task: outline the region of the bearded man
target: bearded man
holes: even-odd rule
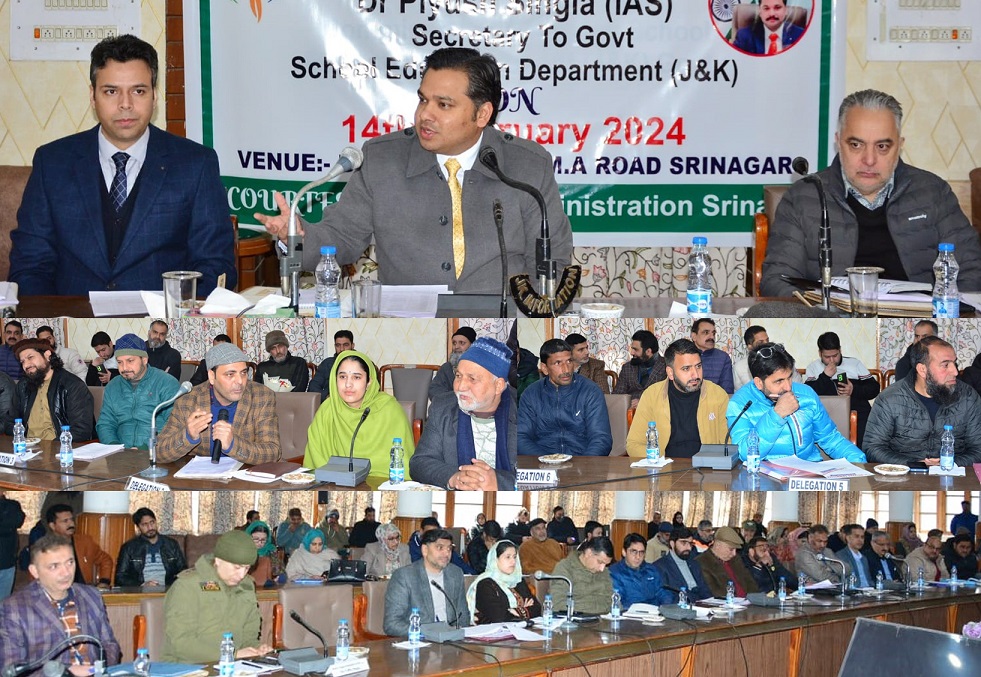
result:
[[[81,379],[64,369],[62,361],[48,342],[34,338],[20,341],[12,347],[24,370],[24,377],[17,383],[17,390],[19,410],[18,417],[23,420],[27,436],[50,440],[58,439],[62,426],[68,426],[75,441],[92,440],[94,431],[94,401],[89,389]]]

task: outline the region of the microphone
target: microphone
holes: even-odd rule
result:
[[[512,296],[520,309],[529,317],[555,317],[565,311],[571,303],[579,286],[581,266],[569,266],[564,269],[561,281],[557,284],[557,262],[551,258],[551,246],[546,203],[540,191],[532,185],[515,180],[505,175],[499,166],[496,151],[491,147],[485,146],[479,150],[478,156],[481,163],[493,173],[506,185],[531,195],[537,203],[542,215],[541,235],[536,240],[536,276],[538,280],[539,294],[530,287],[528,275],[519,275],[511,278]]]
[[[178,390],[172,397],[156,406],[151,416],[150,429],[150,435],[148,441],[148,447],[150,459],[150,466],[139,474],[140,476],[148,478],[154,478],[166,476],[169,471],[156,466],[156,443],[157,439],[156,416],[160,410],[170,405],[182,396],[190,392],[193,386],[189,381],[183,381]]]
[[[338,159],[326,175],[305,185],[297,192],[291,205],[288,220],[288,230],[286,252],[279,251],[282,293],[290,297],[293,310],[299,313],[299,280],[302,263],[302,238],[298,235],[297,210],[300,199],[311,190],[346,173],[356,171],[363,163],[363,153],[357,148],[351,146],[342,150]]]
[[[328,658],[328,646],[322,634],[303,619],[295,610],[290,610],[290,618],[295,621],[305,629],[316,637],[322,642],[323,648],[323,654],[324,658]]]
[[[729,448],[728,446],[731,439],[731,432],[737,422],[745,413],[749,409],[753,402],[749,399],[743,407],[737,416],[733,421],[731,425],[728,426],[726,436],[724,442],[724,454],[729,456]]]
[[[820,178],[815,174],[808,174],[808,161],[802,157],[797,157],[792,162],[792,170],[802,175],[801,180],[815,185],[818,194],[821,210],[821,223],[819,233],[819,264],[821,268],[821,281],[824,309],[830,311],[831,307],[830,295],[831,291],[831,273],[832,263],[831,230],[827,204],[827,198],[825,188]]]
[[[565,581],[569,588],[566,601],[567,605],[566,615],[567,621],[571,622],[574,614],[573,583],[568,577],[545,573],[541,570],[537,570],[534,574],[535,580],[560,580]]]
[[[356,439],[361,427],[370,413],[370,407],[366,407],[353,433],[349,453],[349,457],[348,472],[354,472],[354,448]]]
[[[211,464],[219,464],[222,452],[222,442],[216,439],[212,439]],[[227,409],[223,408],[218,411],[218,421],[223,421],[227,422],[229,418],[229,413]]]
[[[371,461],[367,458],[355,458],[354,453],[355,441],[362,426],[372,410],[368,406],[363,412],[360,419],[355,428],[352,435],[348,460],[340,456],[331,456],[326,464],[317,468],[315,472],[315,477],[318,482],[334,483],[341,486],[354,487],[364,482],[371,470]]]
[[[841,591],[839,598],[843,600],[847,598],[847,583],[846,566],[844,562],[834,558],[828,557],[822,553],[816,553],[815,558],[819,561],[830,563],[836,563],[841,566],[842,570],[841,583]]]
[[[459,627],[460,615],[455,606],[452,600],[441,585],[434,580],[431,580],[431,585],[437,589],[438,591],[442,593],[445,599],[450,606],[451,610],[454,615],[454,621],[449,623],[450,626],[455,627]]]
[[[45,677],[49,677],[48,664],[52,663],[60,669],[64,668],[65,672],[54,672],[53,675],[68,674],[67,669],[62,664],[51,661],[54,657],[60,654],[69,647],[79,644],[92,644],[99,648],[99,658],[93,662],[94,674],[98,676],[104,673],[104,650],[101,640],[93,635],[81,634],[64,638],[56,644],[46,653],[38,659],[24,663],[17,663],[4,667],[0,675],[4,677],[19,677],[44,666]]]
[[[902,562],[906,562],[906,558],[896,556],[889,552],[886,552],[884,556],[885,559],[890,559]]]
[[[503,230],[504,209],[500,199],[494,200],[494,219],[498,237],[498,241],[502,264],[502,276],[501,299],[500,318],[507,318],[507,291],[508,267],[506,247]]]

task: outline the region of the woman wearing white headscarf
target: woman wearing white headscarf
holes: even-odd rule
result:
[[[483,624],[522,620],[527,620],[541,615],[541,606],[522,578],[522,573],[516,544],[506,540],[501,540],[495,544],[489,554],[485,571],[475,579],[469,588],[466,597],[471,616],[476,624]]]
[[[364,559],[366,563],[366,573],[372,576],[381,577],[390,576],[396,569],[411,564],[411,559],[408,544],[400,543],[401,532],[393,523],[379,525],[376,529],[377,542],[366,544],[364,552]]]

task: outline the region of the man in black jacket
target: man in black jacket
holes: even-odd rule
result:
[[[133,522],[141,533],[121,546],[117,560],[115,575],[115,585],[121,587],[154,586],[170,586],[179,573],[187,568],[185,556],[176,540],[158,532],[155,514],[148,508],[144,507],[137,510],[132,516]]]
[[[349,546],[363,548],[369,543],[377,542],[376,530],[380,524],[375,518],[375,509],[369,505],[364,511],[364,519],[355,523],[353,526],[349,536]]]
[[[279,329],[268,332],[265,338],[265,346],[271,358],[259,363],[254,375],[254,382],[263,384],[275,392],[306,392],[309,379],[309,369],[304,358],[292,355],[289,350],[290,343],[285,333]]]
[[[883,573],[884,580],[886,587],[890,587],[889,582],[902,583],[902,569],[897,561],[892,558],[892,542],[888,533],[880,530],[872,530],[868,545],[862,552],[868,558],[869,568],[874,580],[879,572]]]
[[[150,366],[157,368],[169,374],[180,381],[181,377],[181,353],[170,346],[167,340],[169,328],[166,322],[157,319],[150,326],[146,343]]]
[[[92,395],[83,381],[63,368],[63,364],[49,343],[35,338],[22,340],[14,346],[14,351],[24,368],[25,376],[16,386],[19,405],[18,417],[22,418],[28,435],[54,441],[60,435],[62,426],[69,426],[74,441],[92,440],[94,436],[94,404]],[[47,405],[47,416],[43,415],[43,406],[34,411],[34,405],[40,393]]]
[[[782,577],[787,585],[788,592],[792,592],[796,587],[796,581],[791,573],[783,565],[779,560],[774,559],[767,540],[760,536],[755,536],[748,541],[741,556],[744,564],[758,585],[760,592],[776,592],[779,588],[779,582]]]

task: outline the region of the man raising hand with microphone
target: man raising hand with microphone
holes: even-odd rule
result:
[[[814,391],[805,385],[793,383],[792,377],[795,367],[794,359],[781,344],[765,343],[752,350],[748,358],[752,380],[737,391],[730,400],[727,410],[727,420],[732,427],[731,440],[738,445],[740,458],[745,462],[750,431],[755,430],[759,437],[759,449],[761,459],[795,455],[805,460],[820,461],[821,455],[816,445],[833,458],[843,458],[852,462],[864,463],[867,459],[861,450],[841,435]]]
[[[501,293],[501,247],[495,222],[495,200],[503,206],[502,230],[509,274],[535,274],[535,243],[540,234],[542,215],[536,201],[529,194],[506,185],[477,158],[482,150],[492,149],[505,175],[535,187],[543,196],[550,220],[552,257],[560,269],[569,264],[572,253],[572,235],[569,221],[563,210],[550,154],[537,144],[494,130],[501,97],[500,70],[494,57],[466,48],[443,48],[429,54],[419,90],[413,127],[385,135],[364,144],[364,163],[351,177],[339,202],[324,209],[324,219],[304,227],[303,269],[313,271],[322,245],[336,245],[339,264],[353,264],[374,239],[380,279],[384,284],[444,284],[457,293]],[[274,237],[286,241],[289,207],[283,196],[276,194],[280,215],[254,215]]]
[[[248,379],[247,356],[234,344],[220,343],[210,348],[205,357],[209,381],[194,387],[189,394],[178,400],[168,421],[157,442],[157,462],[173,461],[188,454],[211,456],[217,442],[221,443],[221,453],[248,464],[256,464],[279,460],[281,456],[278,418],[275,408],[274,392]]]

